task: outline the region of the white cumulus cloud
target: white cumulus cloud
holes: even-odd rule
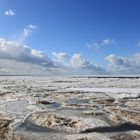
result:
[[[130,65],[130,60],[128,58],[120,57],[122,56],[117,56],[113,54],[108,56],[107,55],[106,60],[107,60],[112,64],[110,65],[118,66],[129,67]]]
[[[20,62],[24,62],[35,63],[40,65],[45,64],[50,66],[53,65],[51,61],[46,54],[40,51],[34,50],[29,47],[25,46],[27,45],[22,45],[21,43],[13,41],[11,41],[4,39],[0,39],[0,59],[8,59],[15,60]]]
[[[71,63],[72,67],[73,67],[77,69],[85,69],[98,73],[105,73],[105,70],[102,66],[93,64],[91,63],[83,57],[80,53],[77,53],[73,55],[70,61],[71,61]]]
[[[86,47],[96,49],[102,48],[100,47],[104,46],[109,46],[113,44],[115,42],[114,39],[112,39],[106,38],[108,39],[104,39],[98,42],[88,43],[86,43]]]
[[[24,35],[26,36],[30,36],[34,29],[38,28],[36,27],[38,26],[30,24],[24,28]]]
[[[26,26],[22,29],[22,30],[20,34],[20,35],[17,36],[15,35],[17,41],[23,43],[35,32],[38,28],[36,25],[30,24]]]
[[[85,58],[83,58],[81,54],[77,53],[73,55],[71,59],[71,63],[74,68],[86,68],[90,66],[89,60],[88,62]]]
[[[106,61],[107,60],[111,63],[107,66],[109,66],[109,70],[116,73],[123,73],[128,74],[126,73],[136,74],[140,74],[140,53],[136,54],[131,57],[125,57],[117,56],[113,54],[106,57]]]
[[[5,11],[5,16],[15,16],[16,14],[12,9],[8,9],[10,10]]]
[[[101,45],[104,46],[108,46],[114,43],[114,39],[106,39],[102,40],[102,41]]]

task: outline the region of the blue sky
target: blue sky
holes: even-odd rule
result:
[[[25,44],[33,49],[41,51],[45,53],[52,61],[57,59],[59,55],[63,55],[64,52],[71,60],[74,54],[80,54],[78,57],[83,59],[78,62],[85,60],[84,65],[82,61],[81,63],[85,66],[81,66],[78,68],[88,67],[95,64],[103,66],[106,69],[113,71],[117,70],[117,68],[121,71],[127,72],[135,68],[137,69],[136,73],[139,73],[139,66],[140,56],[138,57],[140,50],[140,1],[138,0],[0,0],[0,37],[8,41],[19,42],[25,45]],[[67,61],[63,61],[64,65],[70,67]],[[27,37],[24,33],[26,29],[29,30]],[[52,54],[53,52],[57,53],[57,56]],[[14,13],[12,14],[10,13],[10,9]],[[31,24],[34,28],[30,27]],[[138,62],[137,66],[134,65]],[[88,66],[87,63],[91,63]]]

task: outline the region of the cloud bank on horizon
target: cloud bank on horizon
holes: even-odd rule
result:
[[[26,67],[22,66],[25,64],[26,66],[27,64],[33,66],[42,67],[41,69],[43,70],[41,73],[48,69],[53,68],[53,71],[58,70],[58,69],[63,71],[63,73],[68,72],[68,70],[70,74],[75,74],[74,73],[74,69],[78,74],[78,70],[80,70],[85,69],[90,71],[91,74],[93,70],[93,75],[96,71],[96,74],[100,74],[100,72],[105,72],[104,68],[103,67],[98,65],[94,65],[84,58],[83,58],[81,54],[77,53],[73,54],[74,55],[70,58],[67,54],[63,52],[58,52],[60,53],[54,52],[52,53],[54,58],[55,59],[50,59],[46,54],[41,51],[35,50],[28,47],[27,46],[15,41],[11,41],[4,39],[1,38],[0,41],[0,61],[1,59],[0,68],[0,72],[3,72],[5,75],[6,71],[9,72],[11,71],[12,67],[10,64],[10,60],[12,64],[13,63],[14,63],[13,67],[15,71],[15,65],[17,66],[16,68],[15,75],[17,72],[19,68],[22,75],[22,68],[24,72],[25,75]],[[6,69],[2,62],[7,63],[8,63],[8,65],[6,67]],[[67,60],[69,64],[65,65],[65,61],[63,60],[69,59]],[[27,69],[28,70],[27,72],[29,75],[30,71],[31,70]],[[19,67],[15,63],[20,64]],[[72,72],[73,73],[71,73],[71,69],[73,69]],[[4,68],[5,70],[5,72],[4,73]],[[58,63],[55,62],[58,61]],[[36,72],[37,74],[39,73],[37,72]],[[8,66],[9,64],[9,66],[9,69]]]
[[[93,64],[82,56],[82,54],[78,53],[73,54],[70,58],[70,56],[64,52],[52,52],[53,57],[49,58],[46,54],[41,51],[35,50],[27,46],[15,41],[12,41],[1,38],[0,41],[0,74],[34,74],[32,75],[39,74],[69,74],[81,74],[128,74],[132,73],[133,74],[140,74],[139,70],[140,68],[140,53],[138,53],[133,56],[129,58],[127,58],[119,56],[112,54],[108,56],[104,58],[109,62],[108,67],[104,67],[101,65]],[[65,60],[67,60],[67,65],[65,61]]]

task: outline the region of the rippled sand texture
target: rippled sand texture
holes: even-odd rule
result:
[[[140,140],[140,78],[127,78],[115,77],[109,78],[102,77],[98,78],[90,77],[46,77],[24,76],[1,76],[0,79],[0,140]]]

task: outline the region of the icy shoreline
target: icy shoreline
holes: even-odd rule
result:
[[[81,77],[77,76],[75,77],[71,76],[61,77],[63,76],[55,77],[29,76],[0,76],[0,129],[0,139],[11,140],[16,140],[20,139],[25,140],[84,140],[92,140],[96,137],[97,140],[113,140],[132,139],[130,140],[140,139],[140,78],[137,77],[133,78],[129,77],[125,78],[115,77],[91,77],[87,76]]]

